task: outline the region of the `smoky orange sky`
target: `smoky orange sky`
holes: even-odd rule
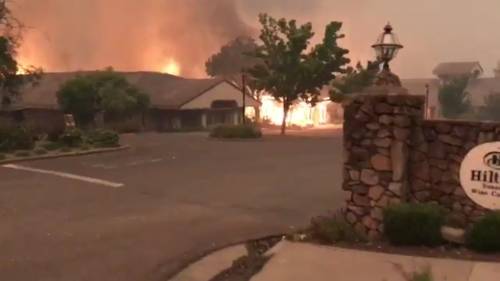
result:
[[[141,0],[13,0],[12,8],[17,16],[27,27],[24,42],[18,55],[22,63],[40,66],[47,71],[63,71],[97,69],[112,65],[117,70],[147,70],[160,71],[173,62],[179,63],[182,76],[204,77],[204,61],[225,43],[238,35],[253,34],[258,29],[257,18],[258,13],[265,12],[277,17],[297,18],[300,22],[312,21],[319,40],[328,21],[344,21],[343,32],[347,37],[340,43],[351,51],[350,57],[355,62],[359,60],[364,61],[373,57],[371,46],[386,23],[391,21],[405,48],[392,64],[393,70],[403,78],[416,77],[431,77],[433,68],[438,62],[447,61],[479,60],[486,71],[486,76],[491,76],[491,71],[500,59],[500,15],[500,0],[422,0],[418,1],[384,0]]]

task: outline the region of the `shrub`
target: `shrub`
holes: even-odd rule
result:
[[[61,149],[62,145],[60,143],[56,142],[48,142],[50,143],[46,143],[42,145],[42,148],[46,149],[48,151],[54,151],[60,149]]]
[[[480,252],[484,252],[488,253],[493,252],[500,252],[500,211],[496,211],[498,212],[493,212],[486,215],[473,225],[467,236],[467,243],[470,248]]]
[[[82,151],[87,151],[91,149],[91,147],[87,144],[82,145],[80,148]]]
[[[60,137],[59,139],[61,143],[69,147],[75,147],[79,145],[83,142],[83,134],[81,130],[76,128],[72,128],[74,129],[69,129],[64,132]]]
[[[34,148],[35,142],[35,138],[33,134],[27,129],[22,127],[16,128],[0,129],[0,151],[23,150],[30,150]]]
[[[19,151],[15,153],[15,156],[18,157],[29,157],[31,155],[29,151]]]
[[[221,125],[214,128],[211,132],[210,136],[214,138],[226,138],[230,139],[239,138],[246,139],[257,138],[261,138],[262,134],[261,129],[253,125]]]
[[[18,127],[20,128],[13,129],[11,133],[11,139],[13,143],[13,149],[18,150],[30,150],[34,148],[35,144],[35,139],[33,134],[27,129],[22,127]]]
[[[62,147],[60,150],[60,152],[66,153],[71,152],[72,152],[72,149],[69,147]]]
[[[7,157],[3,154],[0,154],[0,161],[3,160],[7,159],[5,158]]]
[[[319,217],[312,220],[311,227],[311,234],[313,238],[318,240],[324,243],[330,244],[340,242],[361,242],[366,240],[364,236],[357,232],[352,225],[347,222],[341,214],[337,214],[333,217]]]
[[[10,136],[9,129],[4,128],[0,128],[0,151],[3,152],[9,151],[11,148],[11,141]]]
[[[47,140],[51,142],[58,142],[60,137],[64,132],[64,131],[57,130],[53,130],[47,134]]]
[[[442,243],[441,228],[444,222],[445,213],[439,206],[431,204],[400,204],[388,207],[384,211],[384,231],[386,236],[392,244],[396,245],[435,246]]]
[[[95,146],[100,147],[115,147],[119,145],[119,135],[115,131],[107,130],[96,130],[88,134],[87,138],[89,143]]]
[[[39,148],[35,150],[34,153],[38,155],[43,155],[48,153],[49,152],[45,149],[43,148]]]

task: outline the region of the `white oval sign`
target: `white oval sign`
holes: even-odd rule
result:
[[[491,143],[488,143],[477,146],[468,153],[462,162],[460,172],[460,178],[461,184],[468,196],[477,204],[488,209],[495,210],[500,210],[500,142],[495,142]]]

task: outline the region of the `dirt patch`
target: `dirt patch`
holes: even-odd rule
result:
[[[283,238],[280,236],[275,236],[262,239],[250,241],[246,243],[246,247],[249,254],[234,261],[231,267],[225,270],[214,277],[209,281],[248,281],[256,274],[262,270],[265,265],[272,257],[264,255],[266,252],[279,242]]]

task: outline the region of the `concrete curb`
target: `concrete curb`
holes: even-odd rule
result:
[[[81,156],[95,154],[100,154],[104,153],[120,151],[129,149],[131,147],[128,145],[124,145],[118,147],[93,149],[86,151],[69,152],[65,153],[60,153],[52,155],[44,155],[27,157],[14,159],[0,160],[0,165],[32,161],[52,159]]]
[[[227,247],[220,250],[216,251],[189,265],[173,277],[167,280],[172,281],[207,281],[211,279],[221,272],[232,266],[232,262],[248,254],[245,244],[239,244],[233,246]]]
[[[179,267],[170,274],[162,276],[162,278],[168,281],[179,281],[178,276],[186,276],[186,271],[193,266],[212,256],[216,255],[229,249],[234,248],[240,246],[245,246],[248,242],[265,239],[276,237],[282,237],[287,234],[276,234],[274,235],[269,235],[254,239],[240,240],[231,242],[209,250],[199,254],[191,259],[183,265]],[[242,256],[239,256],[234,258],[228,266],[224,268],[215,268],[218,270],[211,277],[202,279],[194,279],[180,280],[183,281],[207,281],[221,272],[232,266],[232,262]],[[248,253],[245,247],[245,255]],[[268,250],[269,251],[275,247]]]

